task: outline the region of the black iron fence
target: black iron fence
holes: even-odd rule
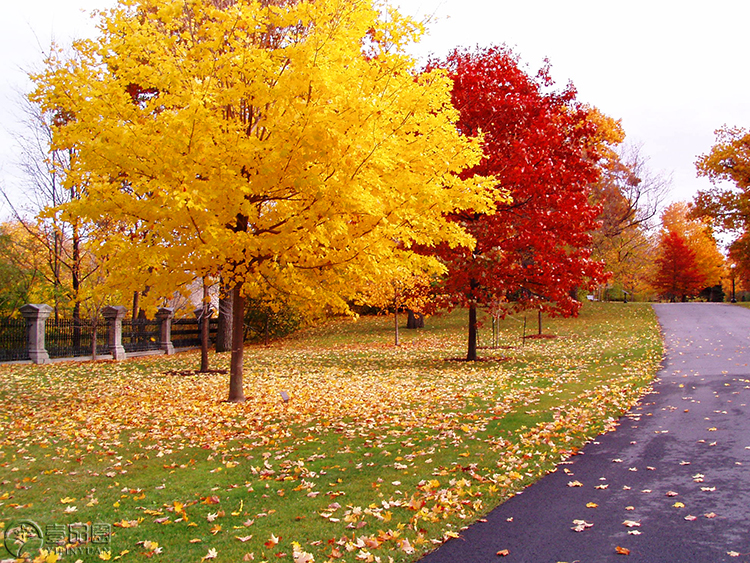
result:
[[[106,318],[80,320],[47,318],[44,322],[44,347],[49,358],[72,358],[108,355],[112,353],[112,343],[108,342],[110,331],[110,324]],[[121,339],[119,343],[127,353],[158,351],[165,345],[161,341],[161,320],[131,319],[121,321]],[[35,346],[29,342],[29,323],[37,322],[26,319],[6,318],[0,320],[0,362],[33,360],[29,350]],[[171,319],[171,343],[174,348],[195,348],[201,345],[199,320],[191,318]],[[215,343],[218,324],[218,319],[211,319],[209,325],[211,343]]]
[[[102,319],[93,320],[59,319],[47,319],[45,329],[45,340],[46,348],[50,358],[71,358],[106,354],[109,350],[107,339],[107,322]],[[96,348],[94,355],[94,344]]]
[[[24,319],[4,318],[0,320],[0,361],[13,361],[28,360],[29,356],[26,331],[27,327],[27,323]]]
[[[161,321],[136,318],[122,321],[122,344],[126,352],[130,353],[137,352],[151,351],[160,349],[160,331]],[[196,321],[191,321],[195,324]]]

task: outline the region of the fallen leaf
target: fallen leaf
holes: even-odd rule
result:
[[[278,537],[273,534],[271,534],[270,539],[263,544],[267,547],[271,548],[277,545],[282,537]]]
[[[628,555],[630,554],[630,550],[629,549],[618,546],[615,549],[616,553],[623,555]]]
[[[408,538],[402,538],[397,541],[398,547],[407,554],[413,554],[416,550],[411,545]]]
[[[293,542],[293,557],[294,563],[314,563],[314,557],[313,555],[302,550],[301,545],[297,542]]]
[[[510,551],[507,549],[502,549],[504,550],[497,551],[496,555],[499,556],[504,557],[510,555]]]

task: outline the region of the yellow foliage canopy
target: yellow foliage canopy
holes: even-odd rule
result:
[[[443,215],[467,207],[490,213],[499,197],[485,178],[462,180],[456,174],[482,158],[478,142],[461,137],[454,126],[458,115],[450,104],[450,82],[440,70],[417,75],[414,61],[404,54],[404,45],[420,37],[420,26],[391,12],[383,14],[367,0],[325,0],[290,2],[277,5],[246,0],[221,8],[209,0],[125,0],[101,17],[99,39],[76,43],[73,58],[51,57],[44,73],[37,75],[34,99],[59,117],[54,137],[57,147],[76,147],[76,157],[68,181],[85,186],[85,196],[67,206],[66,212],[109,226],[109,235],[100,241],[99,252],[116,258],[127,278],[119,282],[136,290],[149,285],[151,297],[165,296],[199,276],[219,276],[241,285],[248,296],[272,288],[315,303],[341,307],[358,285],[388,277],[406,262],[410,268],[439,270],[430,258],[415,259],[408,250],[412,244],[472,244],[471,238]]]

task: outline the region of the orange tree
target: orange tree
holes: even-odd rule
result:
[[[708,218],[695,218],[691,216],[691,210],[686,202],[677,202],[668,206],[662,213],[662,224],[663,232],[670,231],[678,232],[682,237],[695,256],[695,263],[700,275],[704,280],[704,287],[718,285],[725,273],[725,258],[719,249],[713,233],[712,221]]]
[[[736,265],[741,279],[750,279],[750,132],[745,128],[726,126],[716,131],[716,142],[709,152],[701,156],[696,163],[698,174],[709,178],[713,184],[711,188],[699,191],[695,198],[692,216],[709,218],[717,229],[729,234],[733,239],[729,247],[729,255],[732,261]]]

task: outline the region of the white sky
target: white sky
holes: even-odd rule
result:
[[[697,179],[694,164],[697,156],[709,150],[714,140],[713,130],[723,125],[750,126],[750,76],[748,64],[747,24],[750,20],[750,3],[745,0],[714,0],[710,3],[687,0],[567,0],[392,0],[404,13],[421,18],[427,13],[435,16],[428,35],[416,49],[415,53],[443,55],[454,47],[507,43],[535,73],[546,56],[551,61],[553,78],[561,88],[570,80],[577,87],[579,100],[595,106],[611,117],[621,119],[629,141],[642,144],[652,171],[673,174],[673,200],[690,200],[696,191],[709,185],[706,179]],[[5,5],[0,32],[0,183],[19,192],[21,180],[14,168],[13,132],[18,130],[18,92],[30,89],[23,70],[40,67],[43,51],[53,38],[62,44],[94,31],[88,12],[110,6],[115,0],[25,0]],[[6,216],[8,210],[0,202],[0,216]]]

